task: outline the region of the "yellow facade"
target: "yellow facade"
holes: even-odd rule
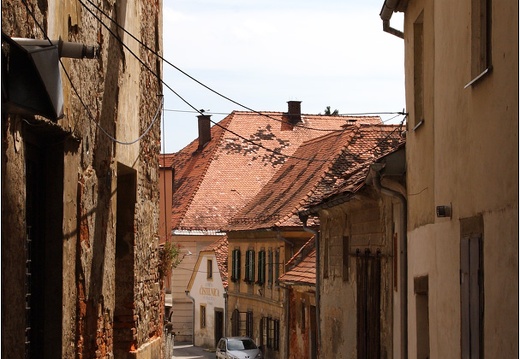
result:
[[[264,353],[268,358],[279,359],[287,357],[288,320],[286,307],[287,289],[280,284],[277,279],[285,272],[285,265],[304,243],[310,238],[311,234],[303,231],[291,231],[260,230],[256,231],[228,232],[229,247],[228,268],[229,285],[227,296],[227,315],[226,322],[231,323],[227,328],[226,335],[248,335],[259,345],[263,346]],[[246,259],[248,251],[254,251],[254,280],[248,282],[246,273],[248,261]],[[259,268],[259,253],[265,251],[265,276],[263,282],[258,280]],[[233,279],[233,267],[236,262],[232,257],[235,250],[240,250],[240,273],[235,273],[238,280]]]
[[[408,1],[404,21],[406,99],[409,116],[407,132],[408,267],[408,327],[408,357],[454,358],[466,357],[516,357],[518,353],[518,83],[518,2],[513,0],[501,1],[469,0],[460,1],[440,0]],[[466,261],[479,277],[475,284],[469,284],[465,266]],[[480,245],[466,254],[466,242],[475,239]],[[425,277],[428,285],[425,293],[418,287]],[[441,212],[448,207],[447,215]],[[467,293],[475,297],[466,298]]]

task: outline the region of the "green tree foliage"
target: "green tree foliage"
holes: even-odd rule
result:
[[[332,107],[328,106],[325,108],[325,112],[324,114],[328,116],[337,116],[339,113],[338,109],[336,109],[332,112],[331,113],[331,108]]]

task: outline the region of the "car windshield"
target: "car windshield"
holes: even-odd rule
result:
[[[246,350],[255,349],[257,348],[255,344],[252,340],[248,339],[232,339],[228,341],[228,349],[231,350]]]

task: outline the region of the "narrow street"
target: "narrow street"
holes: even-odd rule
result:
[[[215,352],[210,350],[199,347],[194,346],[191,344],[183,343],[179,343],[174,346],[172,359],[196,359],[211,358],[215,358]]]

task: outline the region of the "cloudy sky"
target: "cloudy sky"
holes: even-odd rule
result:
[[[162,151],[168,153],[178,151],[197,137],[197,114],[193,109],[203,109],[213,115],[212,120],[217,122],[234,110],[246,110],[243,106],[258,111],[286,111],[288,100],[302,101],[302,113],[313,114],[323,113],[327,105],[343,114],[386,112],[399,112],[405,108],[404,83],[403,40],[384,32],[379,14],[384,0],[299,0],[164,0],[164,58],[181,70],[218,93],[234,101],[230,101],[202,86],[168,64],[164,63],[164,80],[178,95],[164,87],[165,103],[163,141]],[[391,26],[402,29],[402,17],[394,13]],[[391,123],[399,122],[403,118],[388,114],[380,116]]]

